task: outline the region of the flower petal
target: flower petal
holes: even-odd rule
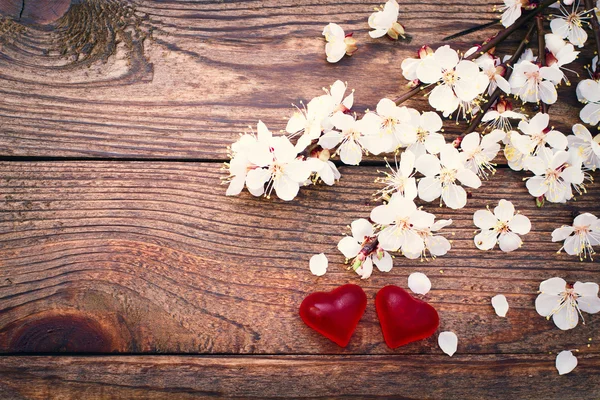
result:
[[[509,308],[509,305],[505,296],[500,294],[495,296],[491,299],[491,302],[497,315],[501,317],[506,317],[507,312]]]
[[[325,274],[327,270],[328,266],[328,260],[324,253],[320,253],[311,257],[309,264],[309,268],[312,274],[317,276],[321,276]]]
[[[531,228],[531,222],[528,218],[521,214],[516,214],[509,223],[508,226],[511,230],[511,231],[516,233],[520,235],[524,235],[530,232]]]
[[[571,351],[565,350],[557,354],[555,365],[559,375],[567,374],[574,370],[578,363],[578,361]]]
[[[337,246],[338,250],[343,254],[345,258],[350,259],[356,257],[361,250],[361,246],[354,238],[349,236],[345,236],[345,237],[341,239]]]
[[[458,339],[455,333],[449,331],[445,331],[440,333],[438,337],[438,344],[441,350],[447,355],[451,356],[455,353],[457,349]]]
[[[423,295],[427,294],[431,288],[431,283],[428,277],[424,274],[419,272],[415,272],[410,274],[408,278],[408,286],[412,292]]]
[[[498,205],[494,209],[494,213],[498,220],[505,222],[509,222],[513,218],[515,209],[513,204],[509,201],[501,199]]]
[[[474,225],[483,230],[487,230],[492,228],[498,223],[498,219],[493,213],[488,210],[479,210],[474,213],[473,218]]]
[[[376,255],[372,256],[374,264],[375,264],[379,271],[384,272],[390,272],[393,266],[393,260],[390,254],[386,251],[384,251],[383,254],[382,258],[380,260]]]
[[[355,220],[351,223],[351,229],[353,238],[358,242],[361,243],[364,241],[366,237],[372,237],[374,234],[373,225],[367,220],[363,218]]]

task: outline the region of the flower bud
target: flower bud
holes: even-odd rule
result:
[[[357,40],[352,37],[353,33],[349,33],[345,35],[344,42],[346,45],[346,55],[350,56],[355,52],[357,51]]]

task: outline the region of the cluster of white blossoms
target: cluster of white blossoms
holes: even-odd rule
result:
[[[391,197],[390,201],[386,204],[375,207],[371,212],[370,219],[373,223],[365,219],[358,219],[351,224],[352,236],[345,236],[338,244],[338,249],[350,262],[350,266],[363,280],[371,276],[374,264],[382,272],[388,272],[392,269],[393,263],[390,253],[399,253],[410,259],[436,257],[446,254],[451,247],[450,242],[444,237],[438,234],[441,229],[451,224],[453,220],[441,220],[435,221],[435,215],[418,208],[413,200],[396,193]]]

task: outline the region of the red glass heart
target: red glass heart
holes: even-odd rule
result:
[[[361,287],[353,284],[347,284],[328,292],[316,292],[311,294],[304,299],[300,307],[300,316],[307,326],[313,329],[342,347],[347,346],[353,333],[367,306],[367,298],[365,293]]]
[[[377,293],[375,301],[377,314],[379,319],[385,341],[388,346],[393,349],[403,345],[430,337],[437,329],[439,325],[439,317],[437,311],[429,304],[413,297],[405,290],[396,286],[391,285],[383,288]]]

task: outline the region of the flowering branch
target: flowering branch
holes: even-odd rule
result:
[[[494,37],[483,45],[478,51],[466,57],[465,60],[471,60],[485,53],[495,47],[503,41],[515,31],[534,17],[539,14],[545,9],[556,2],[556,0],[545,0],[536,7],[536,8],[528,13],[523,15],[511,25],[501,31]]]
[[[490,40],[484,43],[481,48],[464,58],[464,60],[472,60],[492,49],[501,43],[515,31],[549,6],[556,2],[556,0],[545,0],[537,6],[534,10],[522,16],[510,26],[500,31]],[[429,84],[421,84],[398,97],[392,100],[398,105],[411,98],[422,90],[426,88]]]
[[[600,72],[600,28],[597,16],[596,15],[595,8],[592,0],[585,0],[585,7],[589,10],[590,16],[590,21],[594,34],[597,50],[598,58],[596,62],[596,66],[595,70]]]
[[[502,93],[502,91],[499,86],[492,94],[487,102],[480,111],[473,119],[464,134],[467,134],[475,131],[481,122],[483,117],[489,109],[496,101]],[[521,57],[528,44],[533,31],[536,26],[535,24],[531,24],[531,25],[511,58],[505,62],[507,67],[511,67],[513,63]],[[509,78],[512,72],[512,68],[506,68],[505,80]]]

